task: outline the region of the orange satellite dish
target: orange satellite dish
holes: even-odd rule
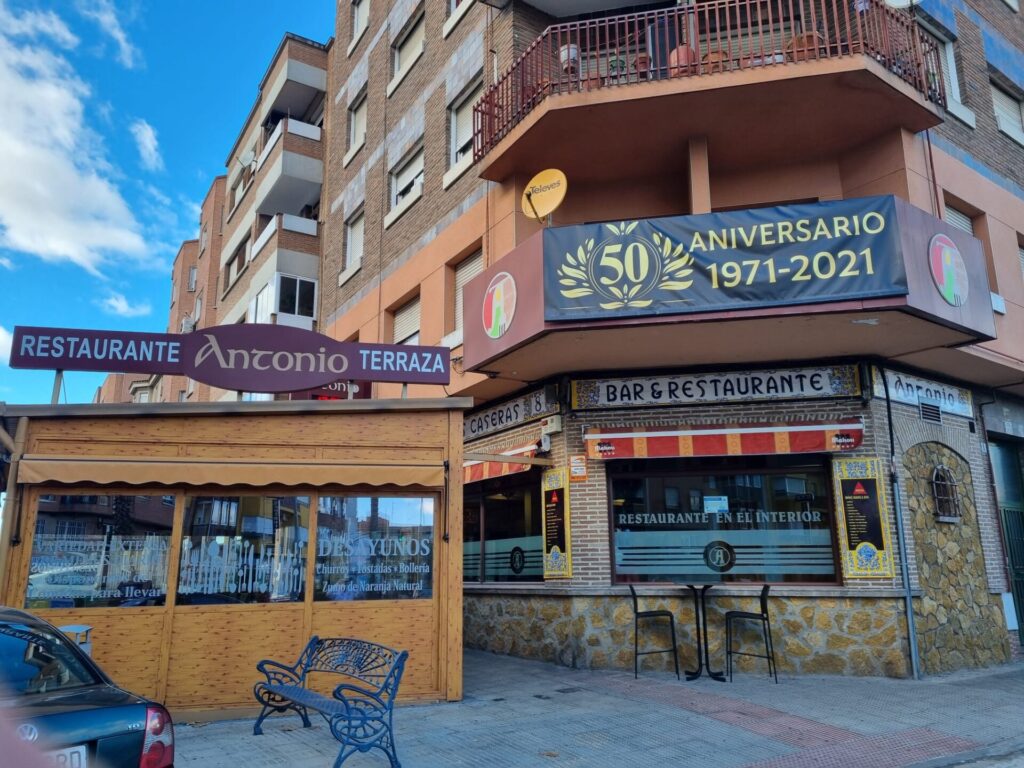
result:
[[[530,218],[540,220],[556,210],[563,201],[567,190],[567,179],[564,173],[557,169],[546,169],[536,174],[527,184],[524,190],[521,201],[521,208],[524,214]]]

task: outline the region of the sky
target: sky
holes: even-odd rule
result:
[[[12,330],[18,325],[167,332],[172,262],[182,241],[197,237],[200,205],[214,177],[225,172],[225,160],[257,95],[258,86],[285,31],[326,43],[334,31],[334,0],[0,0],[0,401],[17,404],[50,402],[54,373],[11,369],[8,364]],[[91,402],[103,374],[66,372],[60,402]]]

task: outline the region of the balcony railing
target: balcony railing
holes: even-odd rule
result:
[[[872,57],[932,101],[945,104],[939,54],[934,44],[924,36],[908,13],[889,7],[883,0],[712,0],[688,6],[550,26],[484,94],[474,109],[474,160],[479,161],[547,96],[668,79],[858,55]]]

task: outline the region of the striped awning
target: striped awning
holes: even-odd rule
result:
[[[838,420],[830,423],[751,424],[663,427],[619,427],[591,428],[585,435],[588,456],[593,459],[604,459],[756,455],[846,451],[856,449],[863,440],[863,422],[859,420]]]
[[[491,461],[468,461],[463,463],[463,483],[471,483],[515,473],[528,471],[532,464],[511,461],[507,462]],[[530,444],[504,451],[499,455],[530,458],[535,457],[537,450],[536,442]]]

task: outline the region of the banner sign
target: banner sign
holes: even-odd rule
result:
[[[886,371],[889,391],[893,401],[919,407],[922,399],[938,403],[941,411],[970,419],[974,418],[973,396],[970,390],[894,371]],[[873,370],[873,385],[875,397],[886,398],[885,385],[877,368]]]
[[[887,501],[882,463],[878,458],[865,459],[839,459],[833,461],[833,472],[839,542],[844,575],[849,578],[870,577],[892,577],[894,573],[894,560],[890,544]]]
[[[556,397],[545,388],[541,388],[491,407],[466,414],[464,421],[464,441],[470,441],[497,432],[512,428],[558,412],[559,404]]]
[[[564,467],[544,472],[542,482],[544,512],[543,516],[544,566],[544,579],[572,578],[570,523],[567,474]]]
[[[906,295],[908,290],[893,197],[885,196],[677,217],[547,228],[544,232],[545,321],[601,319],[728,310]]]
[[[164,334],[34,327],[15,327],[9,364],[13,368],[184,375],[194,380],[225,389],[252,392],[286,392],[313,389],[342,380],[443,384],[450,382],[450,349],[443,347],[339,342],[318,333],[281,325],[261,324],[236,324],[202,329],[189,334]]]
[[[792,400],[799,399],[848,397],[860,395],[860,385],[857,367],[852,365],[822,367],[688,374],[671,374],[660,376],[586,380],[576,380],[571,383],[572,405],[574,409],[693,405],[707,403]]]

